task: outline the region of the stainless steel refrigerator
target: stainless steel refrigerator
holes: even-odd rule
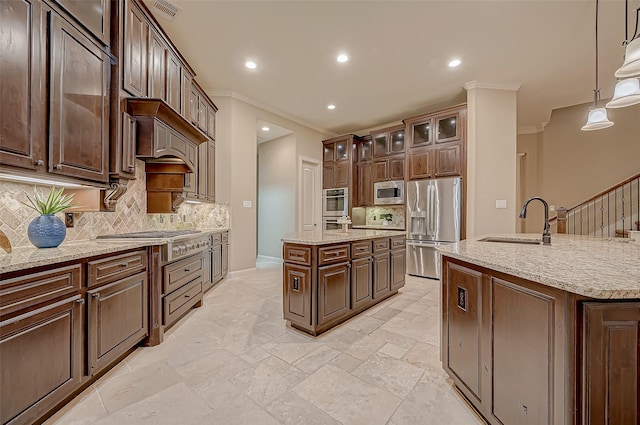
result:
[[[429,180],[411,181],[406,183],[407,239],[407,274],[436,279],[440,279],[440,257],[435,247],[439,245],[453,243],[459,241],[461,237],[462,213],[462,179],[458,177]]]

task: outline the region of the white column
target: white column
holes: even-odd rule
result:
[[[468,123],[467,134],[467,216],[466,237],[470,238],[491,233],[515,233],[517,216],[520,207],[516,203],[516,152],[517,136],[516,97],[520,84],[472,81],[463,85],[467,92]],[[506,201],[506,208],[497,208],[497,201]]]

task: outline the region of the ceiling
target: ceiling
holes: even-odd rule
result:
[[[257,120],[256,124],[256,128],[257,142],[259,144],[280,138],[293,133],[290,129],[287,129],[277,125],[261,120]]]
[[[330,1],[326,0],[264,1],[171,0],[183,9],[172,22],[156,17],[162,26],[195,70],[201,86],[211,95],[230,94],[326,133],[343,134],[396,121],[467,100],[463,84],[475,80],[497,83],[519,83],[517,120],[520,128],[535,126],[548,121],[552,109],[593,101],[595,80],[595,0],[505,1],[371,1]],[[611,97],[615,83],[614,72],[622,63],[624,52],[624,0],[601,0],[600,5],[599,40],[600,52],[600,84],[603,99]],[[335,56],[344,51],[351,57],[347,63],[338,63]],[[447,64],[454,57],[464,61],[458,68],[450,69]],[[245,60],[254,60],[258,66],[254,71],[244,67]],[[629,6],[640,6],[640,0],[631,0]],[[336,110],[327,110],[328,103],[336,104]]]

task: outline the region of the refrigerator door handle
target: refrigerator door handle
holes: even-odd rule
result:
[[[438,245],[437,243],[425,243],[408,241],[406,242],[407,246],[428,247],[434,247]]]

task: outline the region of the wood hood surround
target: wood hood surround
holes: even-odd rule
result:
[[[126,101],[127,112],[135,118],[137,129],[136,135],[137,141],[136,156],[146,162],[147,206],[147,213],[175,213],[184,200],[185,174],[197,171],[198,156],[198,145],[208,140],[206,136],[180,115],[161,99],[131,98]]]

